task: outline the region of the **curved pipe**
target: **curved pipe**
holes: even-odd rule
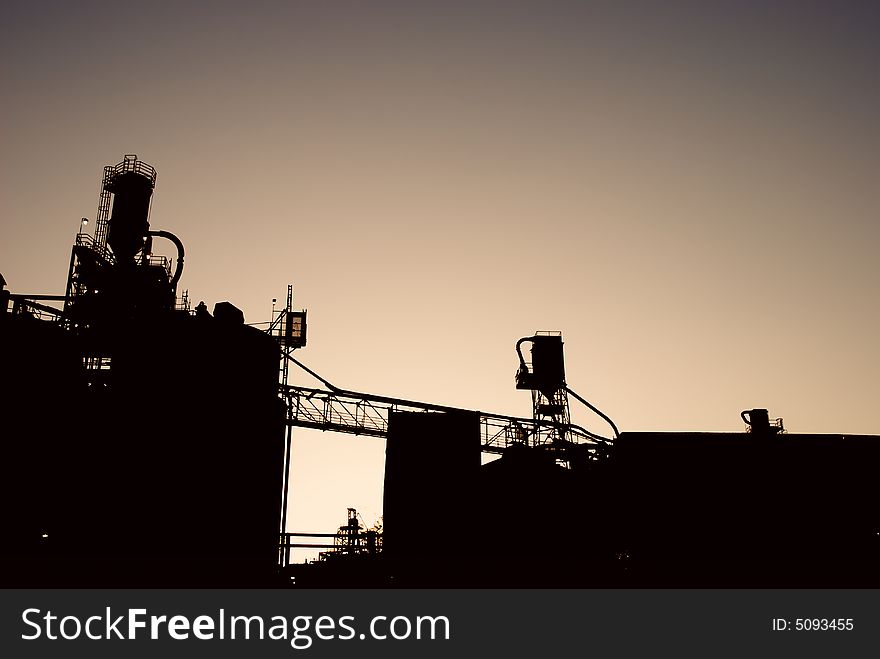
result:
[[[615,438],[619,438],[619,432],[617,427],[611,419],[597,408],[572,390],[566,386],[565,390],[574,397],[607,422],[611,427],[613,429]]]
[[[148,231],[146,235],[165,238],[173,242],[177,249],[178,253],[177,261],[175,271],[170,282],[172,290],[176,292],[176,286],[182,274],[184,263],[184,256],[185,250],[182,242],[177,236],[170,232],[162,230],[156,231]]]
[[[535,335],[530,337],[524,337],[519,339],[516,343],[515,348],[518,355],[520,361],[521,369],[527,370],[526,362],[523,356],[521,348],[522,343],[529,341],[534,341]]]
[[[519,368],[515,376],[517,387],[526,382],[530,372],[522,352],[521,345],[525,342],[534,341],[537,337],[535,336],[521,338],[516,342],[515,347],[520,363]]]

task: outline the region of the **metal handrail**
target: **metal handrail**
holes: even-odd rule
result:
[[[125,156],[124,160],[111,168],[113,175],[117,175],[125,173],[136,173],[144,176],[150,179],[152,185],[154,186],[157,178],[157,172],[153,167],[138,159],[136,155],[131,156]]]
[[[288,425],[341,432],[358,435],[385,437],[388,432],[388,417],[391,412],[404,411],[438,412],[459,411],[471,412],[480,415],[482,450],[489,453],[500,453],[511,444],[520,443],[528,437],[547,435],[547,443],[558,441],[549,435],[564,432],[566,445],[583,445],[589,450],[597,450],[600,446],[609,444],[607,440],[573,424],[561,424],[549,421],[499,415],[402,400],[343,391],[337,392],[289,385],[280,391],[288,404]]]

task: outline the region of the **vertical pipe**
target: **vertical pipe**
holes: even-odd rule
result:
[[[71,254],[64,302],[62,314],[63,320],[64,323],[68,323],[68,317],[69,305],[73,298],[73,283],[74,269],[76,261],[76,244],[71,249]]]
[[[284,465],[284,476],[282,496],[282,503],[281,526],[282,551],[281,566],[286,567],[289,563],[289,557],[290,549],[287,534],[287,523],[290,469],[291,450],[292,440],[292,430],[290,409],[288,405]]]

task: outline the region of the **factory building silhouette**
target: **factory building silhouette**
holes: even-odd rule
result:
[[[175,294],[183,263],[183,245],[165,231],[151,231],[147,218],[156,174],[151,167],[131,156],[119,164],[105,169],[94,238],[81,232],[73,247],[66,293],[61,300],[34,300],[13,295],[4,309],[2,325],[7,456],[3,495],[5,519],[2,568],[4,581],[23,584],[98,585],[156,585],[271,582],[280,506],[284,413],[277,395],[278,347],[269,335],[244,325],[240,314],[229,304],[217,304],[214,315],[191,315]],[[152,240],[168,238],[178,251],[174,270],[167,258],[152,255]],[[51,301],[64,303],[59,313],[48,306]]]
[[[241,312],[228,302],[193,307],[179,287],[184,264],[184,242],[167,231],[150,229],[149,212],[157,172],[134,155],[105,168],[93,233],[77,234],[64,295],[12,293],[0,279],[0,339],[6,456],[2,487],[3,541],[0,545],[0,586],[256,586],[377,587],[880,586],[880,511],[875,480],[880,461],[880,436],[790,434],[761,407],[743,412],[744,433],[619,432],[617,424],[567,385],[561,333],[540,332],[516,341],[516,388],[532,392],[532,416],[514,417],[358,392],[335,386],[293,356],[306,342],[306,313],[293,309],[291,286],[284,306],[262,327],[247,325]],[[367,528],[352,509],[338,531],[286,532],[291,430],[294,426],[387,438],[383,525]],[[602,435],[570,422],[572,398],[611,430]],[[292,366],[315,376],[324,388],[295,387],[287,380]],[[319,561],[292,563],[292,548],[324,548]],[[172,259],[154,254],[154,243],[167,245],[177,253]],[[481,453],[494,453],[499,459],[481,465]]]

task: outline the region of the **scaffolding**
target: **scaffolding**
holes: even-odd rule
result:
[[[480,416],[482,452],[500,454],[511,445],[527,443],[533,446],[581,446],[587,457],[597,459],[604,456],[608,441],[578,426],[569,423],[562,429],[556,419],[528,418],[466,410],[439,405],[346,391],[333,391],[291,385],[281,388],[287,405],[289,426],[386,438],[388,431],[388,419],[391,412],[474,412]]]
[[[318,561],[323,562],[351,558],[375,558],[382,552],[383,538],[381,522],[378,522],[368,529],[355,508],[347,508],[347,522],[338,528],[336,533],[281,533],[279,564],[283,568],[290,565],[290,553],[292,549],[322,549],[318,555]],[[315,542],[316,539],[324,539],[326,542]]]

